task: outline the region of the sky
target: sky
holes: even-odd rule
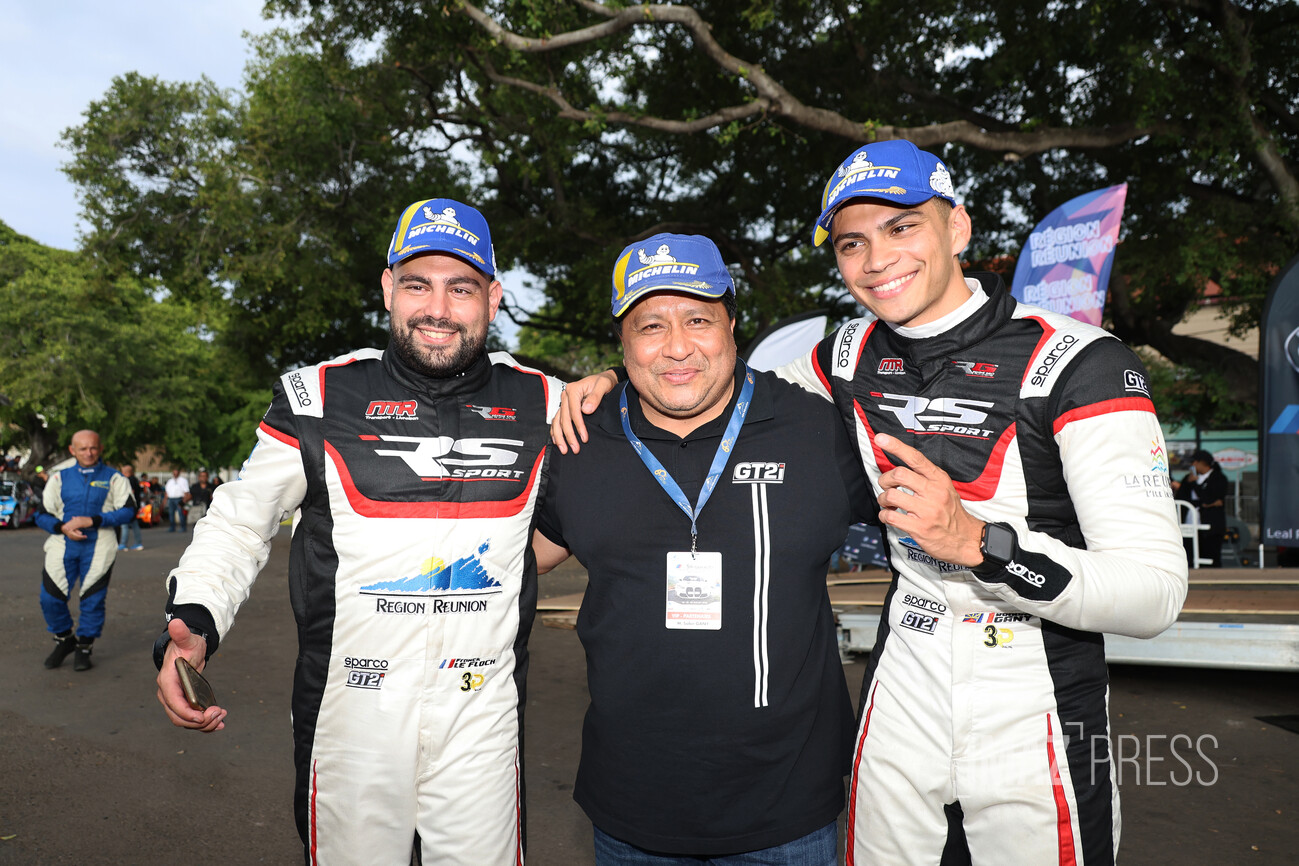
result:
[[[0,0],[0,221],[45,245],[74,251],[79,245],[80,207],[76,189],[60,170],[71,154],[60,145],[63,131],[81,123],[86,106],[106,93],[114,77],[133,71],[173,82],[194,81],[205,75],[222,88],[240,88],[249,51],[244,34],[269,32],[276,24],[261,17],[263,0],[181,3],[158,0],[128,0],[95,4]],[[528,274],[514,271],[500,275],[513,302],[532,310],[541,296],[523,287]],[[514,344],[518,328],[502,315],[496,321],[506,343]],[[402,206],[394,204],[394,216]]]
[[[262,0],[224,0],[220,2],[180,3],[157,0],[119,0],[115,3],[70,3],[0,0],[0,219],[17,231],[49,246],[74,250],[78,245],[80,207],[75,189],[59,168],[70,156],[60,145],[62,131],[81,122],[84,109],[107,91],[114,77],[133,71],[171,81],[194,81],[205,74],[223,88],[236,88],[241,84],[243,67],[249,56],[243,32],[263,33],[274,25],[261,17]]]

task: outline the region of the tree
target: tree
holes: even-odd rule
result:
[[[263,411],[271,395],[245,395],[231,389],[213,345],[199,336],[192,311],[180,303],[156,301],[144,286],[124,278],[105,280],[77,254],[42,246],[0,223],[0,346],[0,423],[4,446],[26,446],[32,450],[28,466],[49,465],[67,456],[65,449],[74,431],[87,427],[100,432],[106,460],[131,460],[140,448],[153,444],[179,465],[228,465],[251,441],[252,431],[238,409],[254,400]],[[241,419],[243,425],[211,422],[226,415]]]
[[[862,142],[901,135],[940,153],[951,164],[978,231],[968,257],[977,262],[1016,252],[1031,226],[1059,203],[1098,186],[1129,181],[1128,212],[1111,292],[1109,322],[1117,335],[1221,381],[1246,404],[1257,398],[1253,359],[1171,332],[1211,280],[1219,284],[1238,329],[1255,322],[1270,273],[1299,246],[1299,114],[1299,9],[1282,0],[940,0],[920,5],[892,0],[696,0],[688,5],[636,5],[615,0],[442,0],[268,0],[267,9],[292,21],[293,31],[262,41],[244,99],[199,116],[234,118],[201,175],[203,185],[244,202],[213,236],[206,281],[247,305],[303,296],[292,279],[258,264],[293,255],[303,234],[325,238],[323,249],[353,251],[386,238],[386,231],[363,224],[345,242],[306,205],[341,176],[372,179],[370,203],[391,214],[410,196],[396,195],[409,168],[439,166],[491,219],[502,265],[526,266],[546,295],[539,312],[505,311],[545,335],[527,339],[569,357],[597,357],[610,346],[605,302],[610,264],[622,246],[661,230],[706,234],[716,241],[739,278],[742,342],[776,318],[815,306],[846,316],[854,307],[838,284],[830,255],[809,245],[818,191],[831,168]],[[120,147],[96,171],[128,182],[102,187],[119,206],[95,224],[94,237],[117,232],[125,244],[104,248],[109,258],[156,247],[154,211],[133,206],[133,196],[172,175],[131,176],[148,161]],[[309,117],[290,140],[252,134],[257,105],[275,106],[271,117]],[[373,318],[374,308],[348,307],[327,291],[318,322],[332,315],[343,333]],[[319,325],[279,357],[308,357],[333,343]],[[289,324],[274,318],[248,327],[265,346]],[[300,141],[318,145],[301,171],[282,154]],[[193,161],[180,153],[167,171],[185,178]],[[139,135],[169,143],[149,123],[136,122]],[[221,182],[228,163],[252,180]],[[330,272],[345,273],[347,264],[316,254]],[[134,267],[170,282],[163,268]],[[94,152],[73,135],[74,152]],[[86,128],[107,126],[91,113]]]

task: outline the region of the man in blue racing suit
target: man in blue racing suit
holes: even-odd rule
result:
[[[74,670],[83,671],[92,668],[91,655],[94,640],[101,635],[105,618],[106,593],[119,544],[112,527],[124,525],[135,516],[135,502],[128,479],[101,461],[100,435],[88,429],[75,432],[69,448],[76,462],[52,474],[43,491],[42,511],[36,516],[37,525],[51,535],[44,545],[45,555],[40,598],[43,615],[57,645],[44,662],[45,668],[57,668],[75,651]],[[80,585],[80,613],[75,634],[68,599]]]

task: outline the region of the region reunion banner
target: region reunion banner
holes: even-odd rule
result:
[[[1056,209],[1037,225],[1020,255],[1013,280],[1012,295],[1018,300],[1095,325],[1100,326],[1114,253],[1126,199],[1127,187],[1125,183],[1095,191],[1073,199]]]
[[[1265,302],[1260,333],[1260,434],[1261,529],[1264,544],[1299,548],[1299,257],[1292,259],[1273,284]]]

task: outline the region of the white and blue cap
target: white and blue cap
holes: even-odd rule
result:
[[[447,253],[461,259],[486,275],[489,279],[494,278],[496,267],[494,251],[487,222],[481,213],[471,206],[449,199],[438,198],[418,201],[408,206],[401,214],[389,248],[387,260],[390,267],[414,255],[431,252]]]
[[[617,260],[612,277],[612,314],[614,318],[620,317],[641,298],[659,291],[682,292],[712,299],[721,298],[729,291],[734,292],[734,283],[715,244],[704,236],[660,233],[625,248]]]
[[[821,198],[821,210],[814,233],[814,246],[820,246],[829,236],[831,223],[838,208],[850,199],[867,198],[899,205],[919,205],[935,197],[941,197],[955,206],[954,190],[949,170],[942,160],[904,140],[890,140],[873,143],[859,148],[839,166],[826,183]]]

